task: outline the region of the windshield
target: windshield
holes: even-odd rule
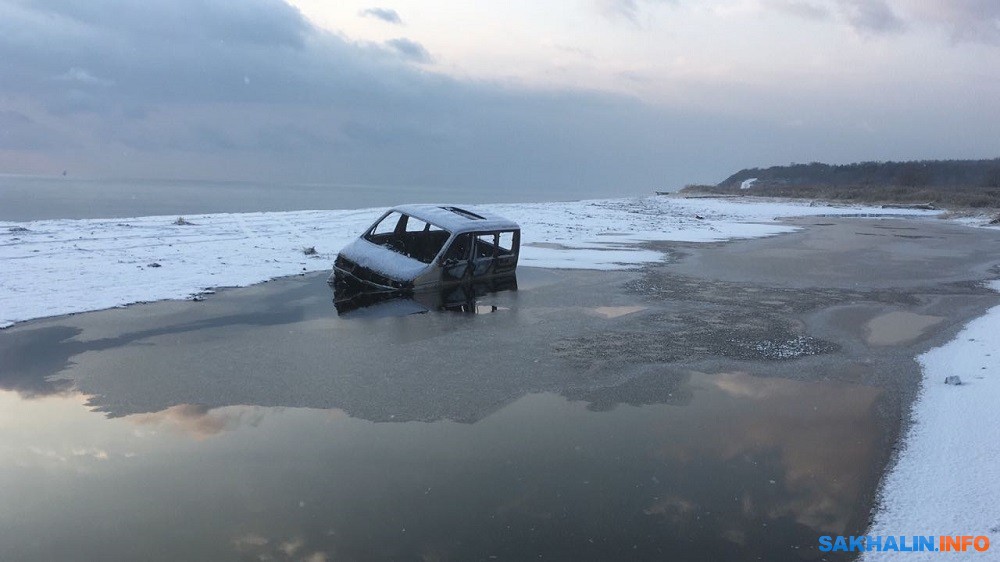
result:
[[[450,232],[430,223],[399,212],[391,212],[373,226],[364,237],[368,241],[385,247],[393,251],[427,264],[431,263],[439,253],[450,236]]]

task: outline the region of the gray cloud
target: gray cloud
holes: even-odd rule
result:
[[[386,45],[398,53],[406,59],[420,63],[429,63],[433,61],[433,58],[423,45],[418,42],[405,38],[397,38],[386,41]]]
[[[634,24],[638,26],[641,22],[644,6],[654,4],[668,3],[675,4],[681,0],[591,0],[598,13],[611,20],[624,21]]]
[[[123,0],[20,2],[0,2],[0,52],[5,60],[17,62],[3,67],[6,88],[39,95],[50,107],[62,105],[67,109],[97,110],[117,107],[128,101],[151,104],[167,101],[204,101],[212,99],[259,98],[276,93],[268,90],[268,79],[251,88],[233,88],[249,74],[264,77],[288,76],[289,70],[280,66],[291,61],[295,68],[302,69],[306,41],[318,39],[302,16],[287,4],[266,0],[249,0],[235,4],[221,0],[134,3]]]
[[[73,28],[83,33],[92,32],[97,29],[137,36],[144,36],[150,39],[167,38],[195,41],[209,40],[267,46],[301,46],[302,35],[311,27],[303,16],[294,8],[287,4],[270,0],[245,0],[235,3],[222,0],[182,1],[176,3],[156,2],[130,2],[126,0],[44,0],[39,2],[23,0],[8,0],[5,4],[28,13],[28,17],[47,23],[58,33]]]
[[[950,33],[953,40],[993,43],[1000,43],[1000,3],[995,0],[907,0],[905,5],[915,18],[936,23],[946,28]]]
[[[638,0],[594,0],[597,8],[599,12],[607,17],[614,19],[624,19],[634,23],[638,21],[638,10],[639,12]]]
[[[905,22],[885,0],[826,0],[825,3],[812,0],[763,0],[762,6],[770,10],[809,20],[831,20],[838,19],[859,33],[865,35],[875,35],[900,32],[906,28]]]
[[[109,86],[113,84],[111,81],[99,78],[92,75],[84,69],[73,67],[63,74],[56,77],[55,79],[65,81],[69,83],[78,83],[87,86]]]
[[[358,14],[364,17],[372,17],[388,23],[399,25],[403,23],[401,18],[395,10],[386,8],[376,7],[363,10]]]
[[[5,114],[10,124],[4,144],[40,147],[49,142],[63,147],[71,138],[77,148],[38,152],[60,170],[68,166],[106,176],[187,177],[271,179],[444,186],[523,186],[588,191],[608,186],[650,185],[663,179],[664,131],[686,125],[632,99],[581,92],[539,93],[487,83],[465,82],[412,68],[411,63],[431,60],[425,48],[410,39],[394,39],[387,47],[351,41],[311,26],[296,9],[276,0],[248,0],[231,10],[228,0],[153,0],[139,4],[124,0],[91,0],[87,2],[0,0],[0,110],[18,112]],[[25,137],[32,121],[50,126],[41,137]],[[0,168],[16,168],[22,160],[0,154]]]
[[[905,29],[905,23],[884,0],[839,0],[839,7],[844,17],[850,26],[861,33],[871,33],[878,34],[899,32]]]
[[[761,5],[770,10],[812,20],[839,20],[862,34],[877,35],[897,33],[909,30],[916,23],[929,24],[945,29],[955,42],[1000,43],[1000,2],[993,0],[762,0]]]
[[[831,16],[830,10],[823,4],[807,0],[764,0],[763,5],[768,8],[773,10],[806,19],[822,20],[827,19]]]

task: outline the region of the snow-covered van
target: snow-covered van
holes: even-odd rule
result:
[[[482,280],[514,273],[517,264],[520,240],[520,226],[513,221],[493,214],[446,205],[403,205],[391,208],[356,240],[341,250],[336,259],[330,283],[356,284],[380,290],[417,290],[443,285]]]

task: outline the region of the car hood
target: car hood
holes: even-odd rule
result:
[[[361,267],[366,268],[397,281],[412,281],[429,267],[429,265],[363,239],[359,238],[341,250],[339,255],[354,262]]]

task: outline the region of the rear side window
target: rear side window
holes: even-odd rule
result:
[[[499,233],[498,246],[500,255],[508,255],[513,253],[514,243],[514,231],[503,231]]]

